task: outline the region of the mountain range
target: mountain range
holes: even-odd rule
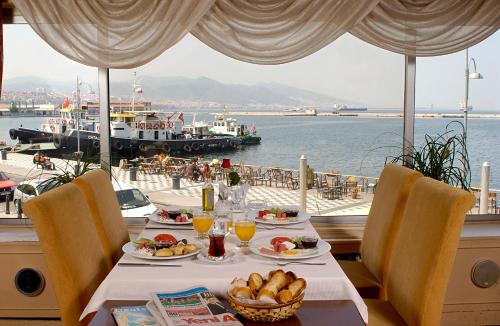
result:
[[[177,101],[207,102],[245,106],[249,105],[286,106],[302,106],[331,107],[335,104],[345,104],[351,106],[359,105],[359,103],[319,93],[278,83],[258,83],[253,85],[233,84],[224,83],[205,77],[192,78],[182,77],[157,77],[145,76],[140,79],[140,84],[143,90],[142,97],[155,103],[171,103]],[[43,78],[26,76],[3,80],[3,91],[33,91],[37,88],[44,88],[49,91],[71,94],[75,89],[76,81],[70,82],[53,81]],[[131,82],[112,82],[110,86],[112,96],[126,98],[131,97],[132,87]],[[93,85],[94,90],[97,91],[97,85]]]

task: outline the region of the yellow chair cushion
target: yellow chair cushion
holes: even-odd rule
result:
[[[409,197],[389,265],[387,284],[387,290],[388,298],[396,310],[409,325],[439,325],[444,299],[466,212],[475,204],[474,196],[470,193],[427,177],[417,180]]]
[[[382,291],[382,286],[376,278],[370,272],[362,262],[355,261],[339,260],[338,262],[348,278],[353,283],[361,297],[366,298],[371,298],[375,299],[380,298]]]
[[[26,202],[23,206],[23,211],[32,221],[37,232],[54,287],[60,308],[63,325],[79,325],[78,319],[93,294],[101,282],[105,278],[111,267],[104,253],[91,218],[89,209],[84,196],[78,187],[73,184],[66,184],[43,194]]]
[[[385,281],[387,277],[387,270],[390,256],[394,246],[394,240],[398,232],[401,219],[411,190],[416,180],[422,177],[422,173],[394,164],[387,164],[381,174],[367,220],[361,246],[361,253],[362,261],[365,266],[382,285],[385,285]]]
[[[391,304],[390,302],[386,301],[371,299],[365,299],[364,301],[367,306],[368,310],[368,326],[382,326],[403,325],[407,325]]]
[[[85,196],[102,245],[105,253],[113,265],[119,260],[122,255],[122,245],[131,240],[130,239],[127,226],[123,218],[117,198],[108,174],[103,169],[95,169],[75,179],[73,182],[78,185]]]

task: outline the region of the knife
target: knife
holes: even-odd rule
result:
[[[127,266],[138,267],[181,267],[184,265],[174,264],[167,264],[169,265],[161,264],[143,263],[131,263],[124,262],[126,263],[118,263],[118,266],[122,266],[127,267]]]

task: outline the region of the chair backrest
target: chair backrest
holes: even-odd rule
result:
[[[95,169],[77,178],[73,181],[81,190],[85,196],[102,245],[105,253],[113,265],[119,260],[122,255],[121,247],[130,240],[127,226],[123,218],[115,191],[108,175],[103,169]]]
[[[409,197],[389,265],[387,284],[388,299],[404,320],[410,325],[440,325],[441,313],[449,278],[459,241],[466,212],[474,205],[475,200],[473,194],[427,177],[417,180]]]
[[[406,205],[407,199],[416,180],[423,176],[419,172],[394,164],[387,164],[381,173],[377,187],[377,191],[374,196],[365,227],[361,248],[361,254],[363,263],[367,268],[381,283],[385,287],[385,280],[387,276],[388,263],[393,249],[395,237],[399,229],[400,222]]]
[[[78,325],[78,319],[94,292],[112,267],[104,253],[90,215],[90,211],[83,194],[75,184],[66,184],[45,193],[26,202],[23,206],[23,211],[32,221],[36,229],[52,281],[61,313],[63,325]]]

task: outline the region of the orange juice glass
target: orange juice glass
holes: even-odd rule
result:
[[[193,217],[192,221],[194,229],[198,232],[198,238],[201,239],[205,239],[209,236],[207,234],[211,227],[213,223],[214,219],[212,215],[211,215],[207,212],[198,212],[193,215]]]
[[[234,224],[235,233],[240,240],[239,248],[240,247],[248,247],[249,239],[250,241],[253,237],[256,231],[256,226],[255,221],[244,219],[246,220],[240,220],[236,221],[235,226]]]

